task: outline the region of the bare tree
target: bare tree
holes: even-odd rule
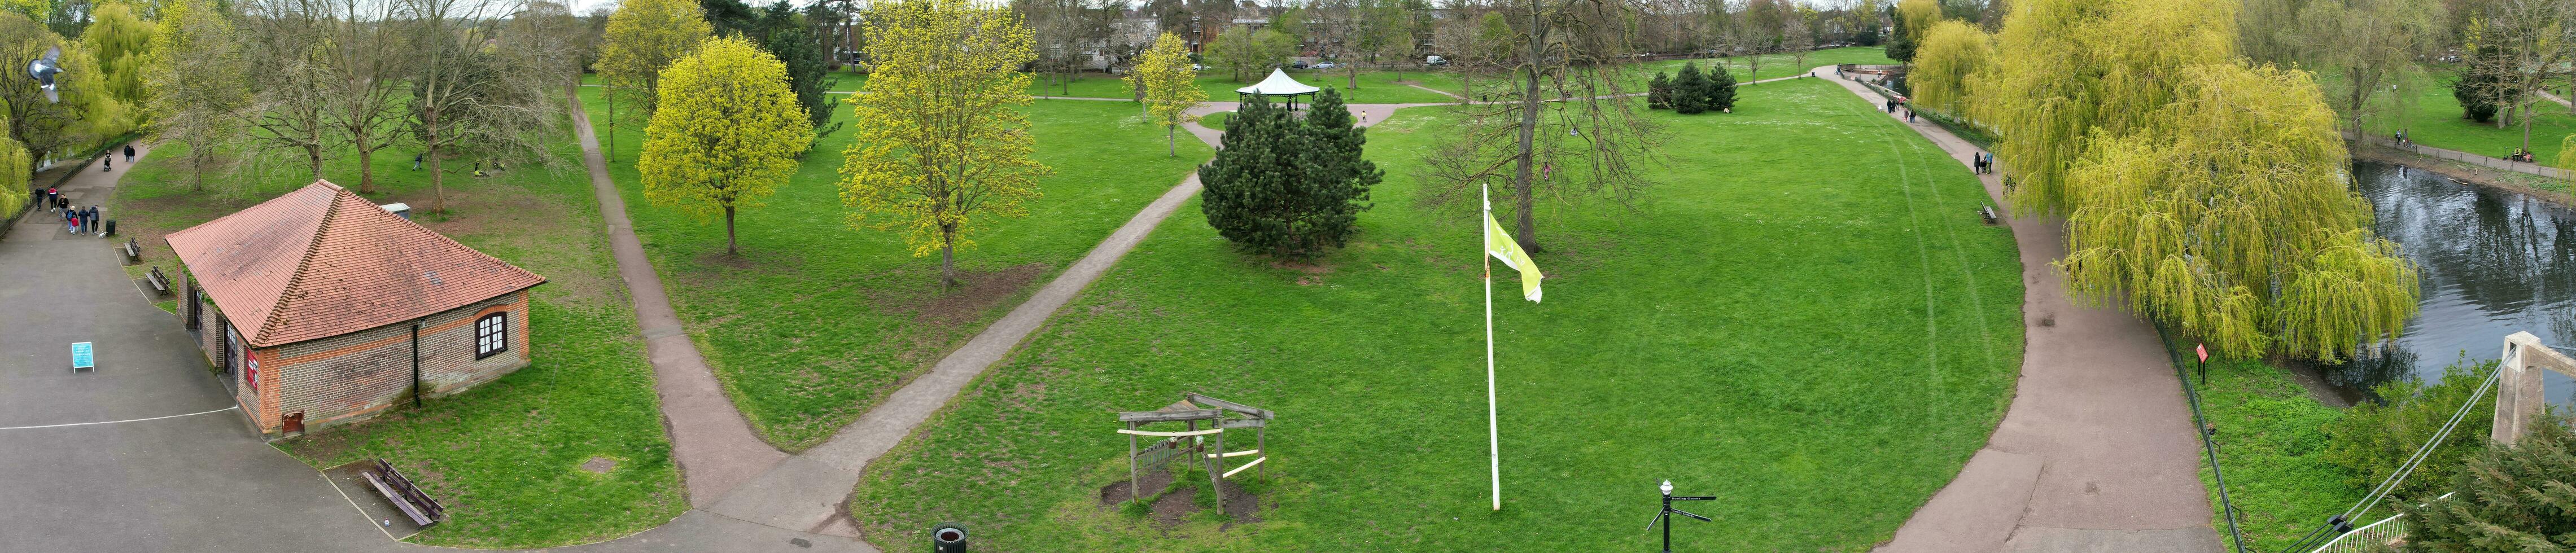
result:
[[[243,4],[244,17],[240,18],[244,53],[252,102],[242,113],[241,137],[257,148],[255,152],[263,157],[294,154],[305,166],[311,179],[322,179],[323,154],[338,143],[328,116],[326,89],[331,81],[323,54],[328,27],[333,26],[330,7],[319,0],[253,0]]]
[[[432,213],[445,213],[442,160],[457,149],[470,150],[496,161],[535,158],[543,146],[530,135],[554,114],[548,93],[568,84],[570,61],[563,43],[538,29],[561,25],[553,18],[570,16],[559,4],[550,9],[521,11],[516,18],[528,32],[498,34],[481,22],[498,18],[508,6],[496,0],[406,0],[407,42],[414,45],[416,60],[401,77],[409,84],[410,96],[402,121],[404,137],[421,145],[430,169],[434,195]],[[478,171],[486,160],[479,158],[474,162]]]
[[[2480,53],[2466,60],[2471,64],[2487,64],[2482,69],[2503,77],[2488,85],[2492,90],[2483,91],[2497,100],[2505,115],[2497,120],[2497,128],[2504,128],[2518,117],[2523,125],[2522,151],[2531,151],[2530,126],[2535,115],[2534,104],[2543,100],[2538,94],[2569,80],[2571,73],[2566,66],[2576,58],[2576,17],[2576,0],[2489,0],[2465,30],[2469,51]]]
[[[1461,110],[1465,120],[1422,171],[1425,182],[1444,183],[1424,199],[1438,205],[1474,205],[1482,187],[1500,184],[1506,191],[1516,223],[1514,237],[1526,251],[1541,252],[1533,209],[1540,194],[1569,198],[1600,194],[1631,207],[1650,184],[1635,163],[1649,160],[1663,129],[1636,112],[1627,63],[1634,44],[1630,22],[1638,9],[1632,0],[1517,0],[1495,11],[1511,27],[1504,41],[1512,54],[1474,61],[1468,69],[1502,77],[1471,91],[1470,96],[1490,95],[1495,101],[1471,104]]]
[[[406,65],[418,55],[396,22],[400,15],[397,0],[329,0],[335,17],[325,21],[323,40],[318,45],[327,79],[322,88],[329,120],[354,151],[359,169],[359,192],[374,193],[372,154],[392,144],[396,125],[403,116]]]

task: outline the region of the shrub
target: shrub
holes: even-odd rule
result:
[[[2455,495],[2421,504],[2401,503],[2399,509],[2411,519],[2405,551],[2480,552],[2565,551],[2576,545],[2576,508],[2576,431],[2571,431],[2565,418],[2553,414],[2542,416],[2519,444],[2486,449],[2463,464],[2453,474],[2447,490]]]
[[[1708,97],[1705,91],[1711,83],[1703,75],[1695,62],[1685,64],[1673,84],[1674,95],[1672,102],[1674,110],[1678,113],[1686,115],[1698,114],[1709,110]]]
[[[1708,82],[1702,93],[1707,110],[1730,112],[1736,98],[1736,81],[1724,64],[1714,64],[1708,75]]]
[[[2428,384],[2417,379],[2402,379],[2378,385],[2373,389],[2386,403],[2364,403],[2349,410],[2345,416],[2324,428],[2329,436],[2326,459],[2353,472],[2349,484],[2360,489],[2374,489],[2438,432],[2498,366],[2491,361],[2477,364],[2460,363],[2447,368],[2437,383]],[[2492,421],[2494,394],[2489,394],[2465,417],[2450,437],[2419,465],[2391,496],[2393,502],[2418,503],[2438,494],[2444,477],[2487,446],[2485,429]]]
[[[1665,73],[1659,71],[1648,83],[1647,101],[1649,109],[1671,109],[1672,97],[1672,79]]]
[[[1327,248],[1342,246],[1356,229],[1356,214],[1368,209],[1369,189],[1381,180],[1383,173],[1361,157],[1365,130],[1355,127],[1336,90],[1323,90],[1303,120],[1292,117],[1289,112],[1257,97],[1224,121],[1228,128],[1214,160],[1202,167],[1202,208],[1211,226],[1240,250],[1287,258],[1313,257]]]

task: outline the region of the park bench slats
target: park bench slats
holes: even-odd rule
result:
[[[372,468],[361,470],[361,474],[379,494],[385,497],[418,526],[425,527],[432,525],[444,518],[443,507],[416,487],[410,480],[399,473],[387,462],[382,459],[375,459]]]
[[[166,276],[162,273],[158,267],[154,267],[146,274],[146,280],[155,290],[159,295],[171,295],[170,283]]]

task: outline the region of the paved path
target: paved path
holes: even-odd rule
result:
[[[2010,219],[2024,269],[2026,350],[2015,399],[1985,448],[1975,453],[1958,476],[1906,522],[1880,552],[2173,552],[2214,553],[2222,550],[2206,491],[2198,476],[2200,452],[2189,411],[2163,346],[2149,324],[2121,310],[2072,304],[2061,275],[2051,263],[2065,251],[2064,223],[2053,217],[2022,217]],[[1925,120],[1908,125],[1966,166],[1976,147]],[[1833,78],[1829,70],[1818,72],[1877,107],[1885,98],[1854,81]],[[1991,197],[2001,206],[2001,182],[1993,175],[1979,175]]]
[[[657,274],[643,250],[623,206],[623,200],[608,173],[593,130],[577,94],[568,94],[570,110],[619,271],[632,300],[646,350],[656,375],[655,387],[668,433],[693,507],[708,506],[737,486],[776,465],[788,456],[761,440],[731,402],[676,316]]]

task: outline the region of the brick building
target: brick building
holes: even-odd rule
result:
[[[544,278],[472,249],[392,213],[328,181],[321,181],[227,216],[166,236],[184,267],[182,315],[254,428],[267,436],[279,436],[292,426],[311,428],[356,421],[415,398],[451,395],[528,365],[528,291]]]

